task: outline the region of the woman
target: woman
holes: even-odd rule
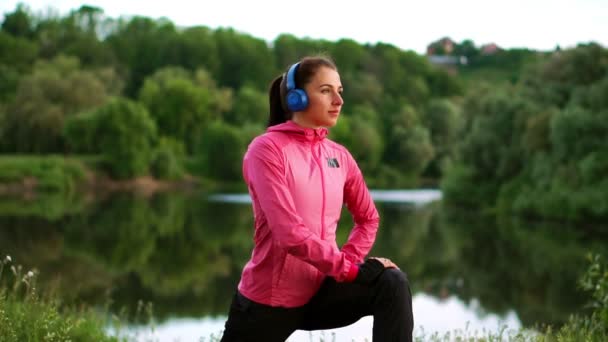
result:
[[[255,221],[254,246],[252,257],[245,266],[231,306],[222,341],[285,341],[296,329],[309,330],[327,329],[347,326],[368,315],[374,315],[373,341],[411,341],[413,325],[411,295],[407,278],[390,260],[382,258],[363,259],[372,248],[379,222],[379,216],[359,168],[346,148],[326,138],[327,128],[336,125],[343,102],[340,77],[334,63],[325,57],[307,57],[290,67],[287,72],[274,80],[269,91],[270,117],[267,132],[254,139],[244,157],[243,172],[252,200]],[[343,203],[347,206],[355,223],[347,241],[341,249],[336,244],[335,233]]]

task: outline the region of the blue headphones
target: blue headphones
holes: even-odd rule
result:
[[[307,108],[309,102],[308,97],[306,93],[303,89],[296,88],[295,79],[295,75],[300,63],[299,62],[292,65],[288,71],[286,77],[286,86],[287,90],[286,99],[286,105],[288,110],[293,112],[301,111]]]

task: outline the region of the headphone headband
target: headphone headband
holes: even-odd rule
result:
[[[288,71],[286,78],[286,84],[287,92],[291,90],[296,89],[295,75],[300,64],[300,62],[296,62],[298,63],[293,64]]]

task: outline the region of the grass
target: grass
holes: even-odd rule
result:
[[[36,285],[37,270],[32,270],[24,272],[21,266],[13,264],[11,259],[8,255],[0,263],[0,341],[12,342],[51,341],[120,341],[125,339],[109,336],[105,330],[105,319],[91,309],[80,308],[80,309],[63,307],[58,299],[50,297],[44,297],[39,294]]]
[[[10,257],[6,256],[0,262],[0,341],[110,341],[153,340],[154,332],[152,305],[139,302],[135,319],[149,327],[150,335],[145,332],[143,337],[125,331],[126,320],[123,314],[111,315],[106,311],[96,311],[92,308],[67,306],[51,295],[44,296],[40,294],[36,286],[37,270],[24,271],[21,266],[14,264]],[[418,342],[429,341],[436,342],[443,341],[476,342],[515,341],[546,342],[587,341],[593,342],[608,341],[608,264],[599,256],[589,255],[590,266],[579,282],[579,286],[592,294],[592,300],[589,304],[590,314],[585,316],[572,316],[565,325],[557,329],[546,327],[533,330],[510,330],[505,325],[499,332],[481,331],[471,331],[466,327],[462,330],[456,330],[441,334],[435,332],[427,334],[422,328],[413,339]],[[329,336],[322,334],[319,338],[320,342],[335,342],[335,335]],[[205,337],[200,337],[199,341],[219,341],[220,336],[212,335]]]
[[[85,179],[85,167],[83,162],[75,158],[69,158],[58,155],[37,156],[25,155],[2,155],[0,158],[0,183],[14,183],[23,184],[29,178],[35,182],[35,188],[40,191],[70,193],[74,192],[79,181]]]

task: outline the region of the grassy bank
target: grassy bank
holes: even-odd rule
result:
[[[73,308],[63,307],[58,299],[38,291],[36,284],[36,270],[24,271],[21,266],[14,265],[8,255],[0,263],[0,341],[9,342],[50,341],[118,341],[120,339],[106,335],[105,329],[105,319],[90,308]]]
[[[4,155],[0,157],[0,194],[5,193],[20,193],[32,191],[71,193],[75,191],[79,183],[83,181],[85,178],[87,168],[84,160],[54,155],[44,156],[16,155]]]
[[[36,286],[36,270],[26,271],[13,263],[8,255],[0,263],[0,341],[126,341],[139,339],[135,336],[123,333],[122,322],[115,317],[113,322],[114,330],[112,334],[108,333],[109,313],[96,311],[85,306],[74,307],[62,305],[60,300],[39,290]],[[415,341],[531,341],[538,342],[561,341],[608,341],[608,264],[598,256],[589,256],[590,266],[580,280],[579,286],[591,293],[592,300],[589,304],[589,314],[582,316],[572,316],[567,324],[559,328],[543,327],[533,330],[509,330],[507,326],[498,332],[470,331],[467,327],[443,334],[419,332],[415,337]],[[218,336],[200,337],[200,341],[218,341]],[[320,341],[335,341],[335,336],[322,337]]]
[[[145,194],[178,188],[183,189],[191,189],[199,186],[210,187],[214,182],[202,178],[185,174],[179,179],[168,180],[160,179],[150,176],[143,176],[130,179],[113,179],[107,170],[106,164],[101,156],[71,156],[49,155],[0,155],[0,196],[9,196],[32,197],[39,194],[50,195],[71,196],[76,193],[126,191],[140,192]]]

